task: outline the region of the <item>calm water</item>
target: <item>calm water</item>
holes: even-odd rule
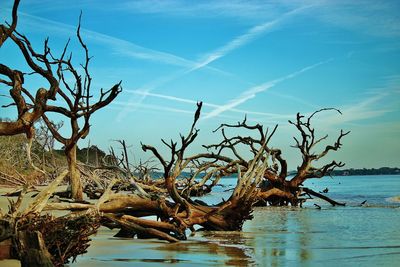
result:
[[[69,266],[162,266],[166,265],[183,266],[338,266],[400,266],[400,202],[391,198],[400,196],[400,175],[395,176],[360,176],[327,178],[309,181],[306,185],[317,191],[329,188],[328,196],[347,203],[347,207],[332,207],[327,203],[317,200],[309,200],[304,208],[256,208],[253,220],[245,223],[243,232],[198,232],[195,237],[189,237],[189,241],[171,244],[155,240],[137,240],[112,238],[113,231],[103,229],[95,236],[87,254],[78,257],[77,262]],[[217,203],[223,197],[227,198],[230,194],[224,191],[228,187],[218,187],[217,192],[207,197],[207,201]],[[223,181],[225,186],[233,185],[236,180],[228,179]],[[321,211],[314,208],[313,203],[322,205]],[[358,204],[367,199],[366,205],[362,207]]]

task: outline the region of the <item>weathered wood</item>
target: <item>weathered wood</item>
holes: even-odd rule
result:
[[[47,203],[43,210],[43,211],[60,210],[68,210],[72,211],[85,210],[93,208],[95,208],[95,205],[93,204],[74,203]]]
[[[123,215],[122,217],[121,215],[121,220],[123,220],[137,224],[144,227],[148,227],[157,229],[162,230],[177,232],[178,230],[174,225],[170,223],[144,219],[135,217],[130,215]]]
[[[129,221],[125,219],[119,218],[115,215],[105,214],[104,216],[109,219],[118,223],[123,227],[126,229],[131,230],[139,234],[142,234],[151,237],[153,237],[168,241],[173,243],[174,242],[178,242],[179,240],[166,233],[153,228],[149,228],[143,227],[131,221]]]
[[[11,259],[11,256],[12,242],[11,238],[0,242],[0,260]]]
[[[37,213],[41,212],[46,205],[48,200],[53,193],[57,188],[57,187],[63,180],[68,173],[68,172],[69,171],[65,170],[48,186],[39,193],[34,200],[22,213],[22,215],[27,215],[25,214],[32,213],[37,212]]]
[[[83,191],[81,179],[81,174],[77,166],[77,161],[76,154],[77,146],[78,145],[74,144],[70,146],[71,147],[65,149],[65,154],[67,159],[71,189],[72,198],[78,201],[82,201],[83,199]]]
[[[11,238],[13,234],[13,229],[11,228],[10,221],[2,219],[0,221],[0,260],[6,259],[10,259],[11,257],[12,240]]]
[[[285,198],[289,200],[295,199],[295,197],[291,192],[282,190],[277,188],[273,188],[265,191],[260,191],[257,196],[261,199],[267,199],[271,197],[272,196],[277,196],[281,198]]]
[[[17,239],[20,255],[21,267],[52,267],[54,266],[51,260],[51,256],[46,247],[41,233],[37,231],[32,232],[26,231],[20,231],[18,234],[18,241]]]
[[[118,181],[115,179],[113,179],[108,186],[105,191],[99,199],[95,205],[96,209],[99,210],[101,204],[102,204],[108,200],[113,193],[112,190],[113,185]]]
[[[1,219],[0,222],[0,242],[10,238],[11,237],[13,233],[13,229],[11,228],[10,221],[8,220]]]
[[[306,193],[315,196],[328,202],[333,206],[337,206],[336,205],[340,206],[344,206],[347,204],[345,203],[341,203],[334,200],[326,196],[305,187],[301,189]]]

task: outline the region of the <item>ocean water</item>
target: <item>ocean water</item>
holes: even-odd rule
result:
[[[111,236],[116,232],[103,228],[95,235],[87,254],[80,256],[69,266],[165,266],[169,265],[180,266],[400,266],[400,175],[391,176],[375,176],[325,177],[321,179],[307,181],[306,185],[318,192],[329,187],[328,196],[338,201],[346,202],[346,207],[332,207],[329,203],[316,199],[308,200],[304,208],[280,207],[270,207],[256,208],[253,213],[254,219],[246,222],[242,232],[197,232],[195,236],[176,244],[171,244],[157,240],[138,240],[114,238]],[[223,198],[228,199],[230,192],[223,192],[236,183],[235,179],[225,179],[222,186],[203,200],[216,203]],[[323,209],[315,209],[314,203],[320,205]],[[364,206],[359,204],[366,200]]]

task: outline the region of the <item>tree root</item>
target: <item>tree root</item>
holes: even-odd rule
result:
[[[340,206],[344,206],[347,204],[345,203],[341,203],[334,200],[326,196],[312,190],[308,188],[304,187],[303,186],[302,191],[303,191],[308,194],[319,198],[324,200],[328,202],[333,206],[337,206],[336,205]]]
[[[86,253],[91,239],[88,237],[97,232],[100,225],[100,217],[95,214],[88,214],[74,217],[68,216],[55,218],[49,215],[37,216],[26,216],[19,221],[18,232],[39,232],[43,236],[44,244],[51,256],[51,260],[55,266],[62,266],[72,261],[73,263],[78,255]],[[22,252],[26,251],[18,245],[17,251]],[[16,245],[20,243],[21,237],[15,240]],[[21,260],[25,255],[20,255]]]

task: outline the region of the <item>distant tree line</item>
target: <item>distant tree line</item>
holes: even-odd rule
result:
[[[369,169],[365,168],[359,169],[349,168],[351,169],[336,170],[336,169],[331,172],[330,175],[335,176],[345,176],[366,175],[400,175],[400,168],[394,167],[393,168],[389,167],[382,167],[380,168],[371,168]],[[297,172],[295,171],[291,171],[290,174],[293,175]]]
[[[396,168],[386,167],[383,167],[379,168],[373,168],[369,169],[365,168],[359,169],[355,169],[351,168],[351,169],[339,170],[335,170],[330,174],[333,176],[342,176],[363,175],[393,175],[400,174],[400,168],[394,167]]]

